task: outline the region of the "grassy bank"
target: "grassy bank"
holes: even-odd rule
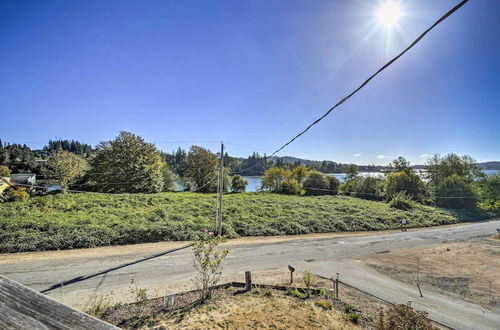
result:
[[[149,195],[135,194],[114,195],[80,194],[66,194],[33,198],[29,201],[0,204],[0,252],[11,252],[77,248],[168,240],[188,240],[199,230],[212,228],[215,215],[215,196],[211,194],[183,193],[162,193]],[[230,237],[264,235],[302,234],[309,233],[387,229],[399,227],[400,218],[407,217],[410,227],[440,225],[475,219],[473,214],[461,214],[442,209],[419,205],[407,212],[388,207],[386,203],[339,196],[289,196],[265,193],[243,193],[225,195],[225,230]]]

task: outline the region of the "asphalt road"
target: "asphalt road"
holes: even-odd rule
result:
[[[342,281],[395,303],[406,303],[409,299],[417,309],[427,311],[430,317],[451,327],[458,329],[500,329],[500,314],[489,311],[477,305],[445,296],[428,292],[421,299],[416,288],[386,277],[356,261],[358,257],[371,253],[447,242],[464,241],[474,237],[490,235],[500,228],[500,221],[490,221],[459,226],[395,233],[388,233],[348,237],[313,239],[301,239],[281,242],[237,245],[231,247],[231,251],[225,262],[224,276],[242,275],[244,271],[270,270],[285,267],[290,264],[298,270],[308,269],[317,274],[327,277],[339,272]],[[187,248],[143,261],[140,260],[151,255],[147,253],[126,253],[117,255],[88,258],[84,256],[79,257],[0,263],[0,274],[73,305],[77,305],[93,294],[125,291],[129,286],[132,278],[142,287],[157,287],[189,281],[194,275],[192,263],[191,249]],[[127,267],[120,267],[130,263]]]

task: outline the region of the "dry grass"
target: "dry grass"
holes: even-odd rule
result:
[[[477,304],[487,307],[489,303],[489,285],[492,280],[492,293],[495,298],[494,305],[500,305],[500,256],[500,243],[492,239],[477,239],[469,242],[445,243],[431,246],[419,247],[394,251],[388,253],[372,255],[364,258],[363,261],[381,273],[405,283],[416,285],[416,258],[420,257],[420,280],[423,290],[430,290],[450,295],[455,298],[459,297]]]
[[[176,319],[165,319],[151,327],[144,327],[148,329],[249,329],[273,328],[278,329],[284,329],[288,328],[297,329],[360,329],[351,323],[339,312],[334,310],[327,310],[311,301],[300,301],[296,299],[275,293],[270,298],[262,295],[247,294],[227,297],[209,304],[198,307],[188,312],[180,322]]]

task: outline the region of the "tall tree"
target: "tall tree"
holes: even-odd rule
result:
[[[190,190],[196,190],[200,192],[213,192],[216,190],[217,182],[217,176],[218,160],[216,155],[209,151],[209,150],[199,146],[192,146],[187,156],[186,161],[183,180],[189,191]]]
[[[145,142],[143,138],[134,134],[123,131],[114,140],[98,144],[95,156],[91,162],[92,169],[88,175],[89,181],[89,185],[98,191],[117,193],[152,193],[161,192],[164,187],[164,170],[167,165],[160,154],[159,150],[151,143]]]
[[[67,187],[83,177],[84,173],[88,168],[88,162],[82,157],[65,150],[60,150],[50,157],[43,171],[43,174],[48,177],[48,181],[56,183],[64,187]]]
[[[405,172],[409,174],[413,172],[413,170],[410,166],[410,162],[405,159],[404,157],[400,156],[396,159],[392,160],[391,164],[390,162],[387,168],[387,172]]]

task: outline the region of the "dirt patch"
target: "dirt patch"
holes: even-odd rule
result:
[[[425,290],[429,290],[469,301],[486,307],[494,307],[496,299],[500,297],[500,244],[488,238],[478,238],[467,242],[445,243],[429,246],[398,250],[382,254],[373,254],[361,260],[383,274],[411,285],[416,285],[416,278],[417,258],[420,258],[420,284],[425,294]],[[490,298],[489,294],[490,282],[492,287],[492,293],[494,300],[492,306],[490,306]]]
[[[236,288],[229,288],[216,291],[214,299],[208,303],[202,304],[197,301],[198,293],[188,293],[175,297],[174,305],[170,307],[164,307],[163,298],[140,303],[112,307],[98,317],[123,328],[160,329],[236,329],[256,328],[333,329],[360,329],[358,325],[352,323],[351,319],[342,311],[344,304],[340,301],[335,301],[319,297],[302,300],[293,297],[282,291],[267,289],[263,290],[255,289],[250,293],[239,294]],[[356,322],[366,322],[360,319]]]

